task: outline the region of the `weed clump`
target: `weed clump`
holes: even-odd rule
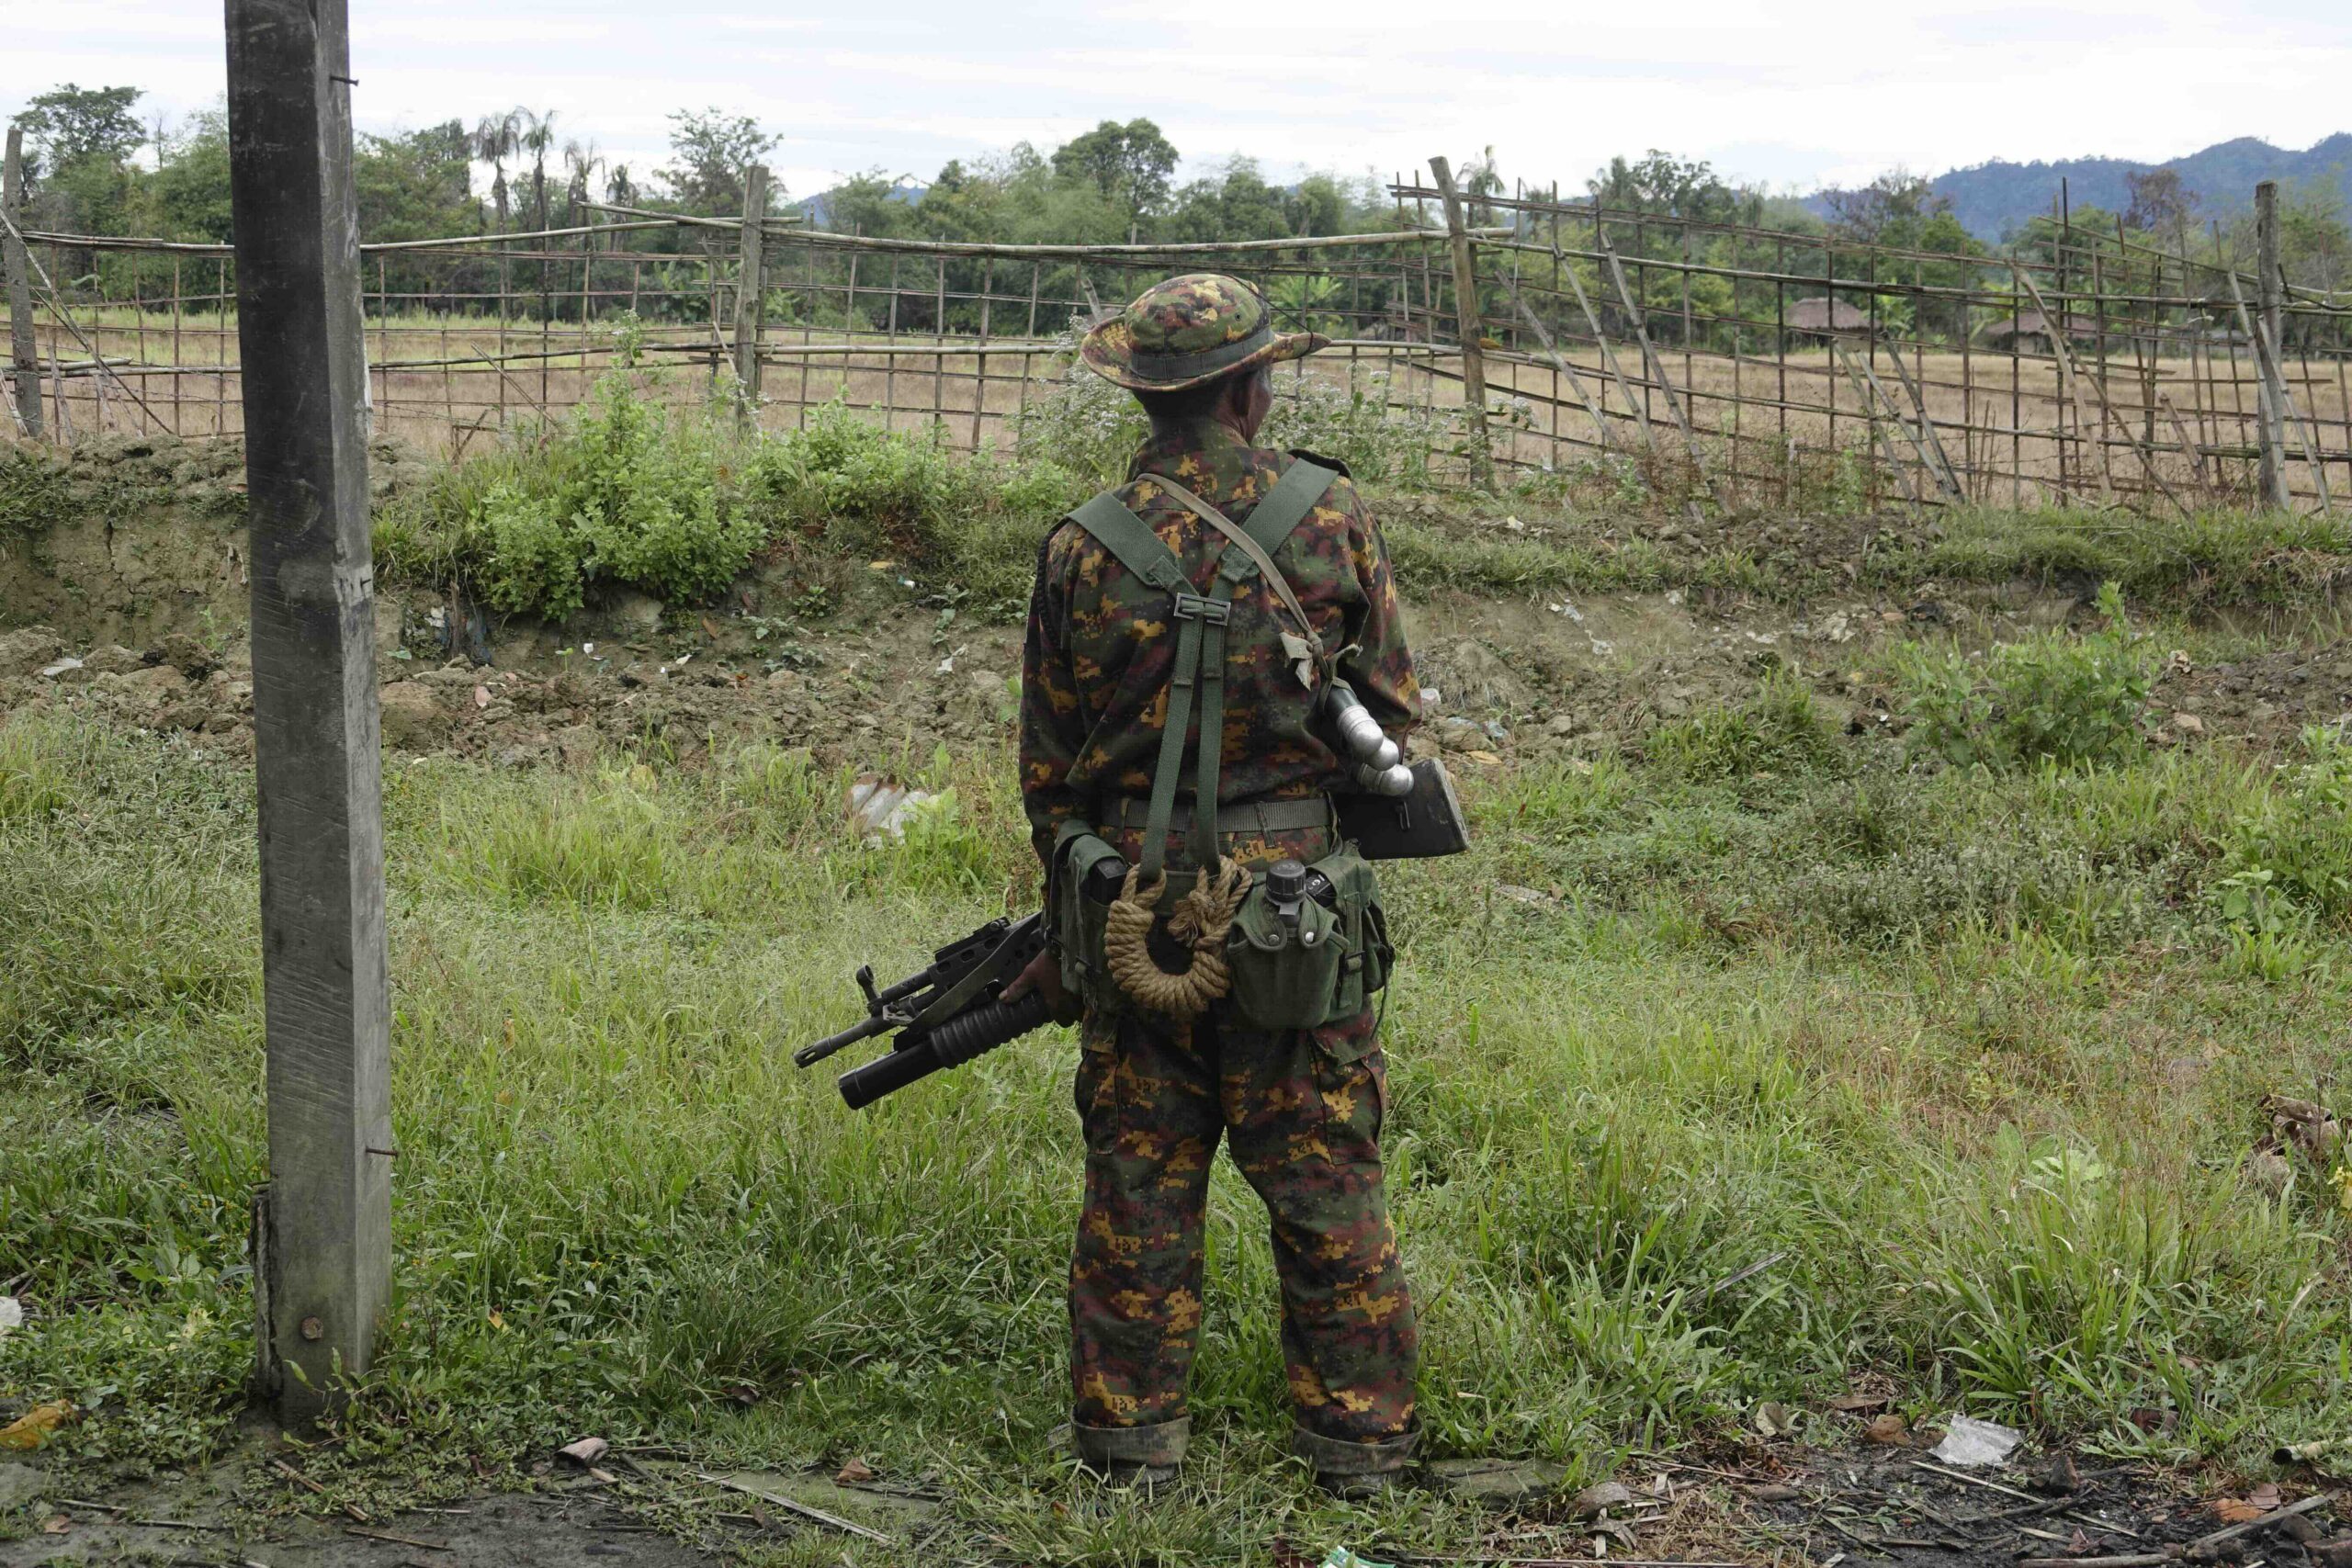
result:
[[[67,464],[62,457],[33,446],[0,442],[0,544],[12,539],[39,537],[68,507],[71,493]]]
[[[1908,739],[1915,755],[1934,757],[1951,764],[2003,770],[2046,763],[2072,769],[2123,761],[2142,749],[2143,710],[2153,686],[2154,657],[2144,639],[2132,632],[2118,584],[2104,583],[2096,601],[2101,626],[2085,637],[2053,631],[1999,647],[1981,660],[1948,648],[1908,647],[1900,653],[1897,673],[1913,725]]]
[[[1656,728],[1643,744],[1648,760],[1670,775],[1692,782],[1735,779],[1818,766],[1834,757],[1834,743],[1808,686],[1775,667],[1749,700],[1736,706],[1716,707]]]
[[[2254,792],[2248,808],[2234,818],[2228,837],[2227,872],[2216,884],[2216,897],[2223,918],[2246,937],[2276,939],[2302,934],[2315,924],[2340,926],[2352,913],[2352,744],[2340,726],[2313,726],[2302,732],[2303,761],[2282,768],[2278,789]]]

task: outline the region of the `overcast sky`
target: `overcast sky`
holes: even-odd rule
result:
[[[1390,174],[1442,152],[1460,160],[1494,145],[1507,175],[1575,188],[1611,154],[1659,147],[1779,187],[1859,181],[1898,164],[1926,174],[1980,161],[2107,154],[2155,161],[2248,134],[2296,148],[2352,127],[2352,5],[2343,0],[2111,0],[2098,4],[1968,6],[1912,0],[1686,0],[1654,6],[1493,0],[1431,6],[1354,0],[1221,7],[1072,0],[863,0],[787,5],[730,0],[351,0],[358,125],[387,131],[519,104],[558,110],[559,129],[642,171],[662,163],[668,109],[713,105],[754,115],[786,140],[771,162],[797,195],[821,189],[841,174],[874,168],[928,179],[944,161],[1030,141],[1046,149],[1105,118],[1156,119],[1196,170],[1237,151],[1254,154],[1279,178],[1309,169]],[[144,111],[181,116],[216,101],[223,85],[220,0],[0,0],[0,117],[57,82],[145,87]]]

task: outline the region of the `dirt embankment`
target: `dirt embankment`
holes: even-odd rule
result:
[[[1010,739],[1017,697],[1020,628],[944,613],[888,571],[858,570],[849,592],[820,596],[775,570],[744,581],[720,607],[665,605],[634,592],[610,596],[562,626],[496,622],[445,590],[398,582],[379,590],[376,637],[386,743],[395,751],[469,756],[509,764],[581,761],[613,744],[655,746],[685,754],[742,738],[811,748],[821,759],[885,767],[899,756]],[[1834,719],[1874,726],[1893,704],[1873,651],[1888,640],[1939,628],[1985,642],[2065,622],[2082,610],[2075,591],[2023,584],[1878,593],[1858,587],[1792,607],[1723,593],[1426,595],[1409,606],[1422,679],[1437,694],[1420,749],[1445,748],[1471,769],[1532,756],[1588,755],[1615,748],[1655,722],[1741,697],[1774,668],[1807,682]],[[241,457],[234,445],[117,439],[57,474],[58,522],[32,537],[0,542],[0,713],[62,704],[237,753],[251,749],[251,710]],[[2233,732],[2272,736],[2352,711],[2352,642],[2276,649],[2210,670],[2175,664],[2156,691],[2154,716],[2172,739]],[[1874,522],[1761,520],[1627,525],[1659,549],[1702,558],[1736,548],[1762,560],[1796,551],[1824,561],[1860,550]],[[376,487],[388,494],[424,472],[415,457],[387,448],[377,456]],[[1399,503],[1427,516],[1434,502]]]

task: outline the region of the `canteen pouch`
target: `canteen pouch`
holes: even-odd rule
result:
[[[1386,978],[1389,956],[1372,867],[1351,847],[1344,847],[1308,868],[1329,879],[1334,892],[1331,908],[1311,897],[1299,900],[1294,924],[1267,895],[1262,874],[1236,913],[1225,953],[1233,979],[1228,1002],[1243,1026],[1270,1031],[1313,1029],[1362,1013]]]
[[[1057,846],[1049,900],[1049,920],[1059,955],[1064,988],[1099,1007],[1125,996],[1109,973],[1105,953],[1108,902],[1088,895],[1106,862],[1114,863],[1122,876],[1126,863],[1114,846],[1077,822],[1065,826]]]

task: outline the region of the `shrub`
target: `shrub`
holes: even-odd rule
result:
[[[388,572],[469,576],[488,601],[502,610],[561,621],[579,609],[594,585],[607,581],[641,589],[667,599],[696,600],[719,591],[741,572],[766,539],[762,523],[721,491],[722,434],[707,415],[673,413],[639,382],[633,361],[634,333],[625,325],[618,334],[623,352],[581,408],[537,441],[520,440],[440,477],[414,501],[390,508],[376,530],[376,546]]]
[[[2096,601],[2102,625],[2086,637],[2052,631],[1996,648],[1984,659],[1911,645],[1899,651],[1896,673],[1912,723],[1907,740],[1915,755],[1931,755],[1956,765],[1982,764],[1997,770],[2044,762],[2070,768],[2122,761],[2140,750],[2143,710],[2153,684],[2153,659],[2144,640],[2131,631],[2118,585],[2104,583]]]
[[[43,533],[68,509],[70,495],[68,468],[64,459],[32,445],[0,441],[0,543],[15,537],[32,538]]]
[[[970,599],[992,610],[1017,611],[1030,585],[1036,547],[1056,520],[1087,497],[1092,482],[1063,464],[1050,459],[959,458],[947,448],[941,434],[885,432],[838,402],[814,412],[804,429],[763,441],[747,465],[742,481],[746,505],[771,531],[820,541],[846,555],[884,557],[939,581],[951,600]]]
[[[2320,726],[2304,730],[2305,761],[2283,772],[2280,789],[2261,794],[2253,808],[2237,817],[2231,831],[2227,871],[2213,890],[2225,919],[2250,933],[2277,935],[2316,919],[2339,923],[2352,913],[2352,743],[2339,726]]]

